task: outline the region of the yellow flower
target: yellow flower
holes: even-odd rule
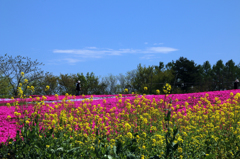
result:
[[[160,94],[160,90],[156,90],[156,94]]]
[[[144,131],[142,134],[145,139],[146,137],[146,133]]]
[[[110,140],[112,146],[113,145],[115,144],[115,140],[113,139]]]
[[[11,116],[9,115],[8,114],[7,119],[11,119]]]
[[[6,107],[10,107],[11,106],[10,103],[5,104],[8,106]]]
[[[10,146],[12,143],[13,142],[9,142]]]
[[[132,139],[132,133],[130,132],[127,133],[128,138]]]
[[[21,72],[21,76],[24,77],[24,72]]]
[[[180,153],[182,153],[182,148],[180,146],[178,149],[179,154]]]
[[[46,145],[47,148],[51,147],[49,146],[51,145]]]
[[[142,148],[143,149],[147,148],[143,145]]]
[[[24,79],[24,83],[28,83],[28,80],[26,79]]]
[[[125,88],[124,92],[128,92],[128,90],[129,89]]]
[[[45,91],[48,91],[50,88],[51,87],[47,85],[45,89]],[[66,94],[66,96],[67,96],[67,95]]]
[[[144,124],[147,124],[148,121],[147,118],[144,118],[143,121]]]
[[[171,89],[171,85],[167,83],[166,83],[164,87],[163,85],[163,90],[165,94],[170,93]]]
[[[147,90],[149,88],[145,87],[144,86],[144,90]]]

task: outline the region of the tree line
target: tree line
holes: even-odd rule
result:
[[[34,86],[34,95],[52,95],[57,94],[61,95],[67,93],[72,95],[76,94],[76,82],[80,79],[82,88],[81,91],[82,94],[115,94],[126,93],[126,88],[130,94],[132,92],[143,94],[155,94],[157,89],[163,94],[162,87],[166,83],[171,84],[172,88],[171,93],[182,93],[199,92],[219,90],[226,90],[233,89],[234,82],[240,75],[240,62],[237,66],[234,61],[230,60],[224,64],[222,60],[218,60],[212,67],[208,60],[202,64],[204,65],[197,65],[192,59],[191,61],[186,58],[182,57],[175,61],[169,62],[165,65],[164,62],[159,62],[159,65],[147,66],[138,65],[136,69],[129,71],[125,74],[120,74],[115,76],[111,74],[108,76],[100,78],[92,72],[85,75],[83,73],[69,74],[61,74],[57,77],[51,73],[42,71],[38,66],[45,65],[36,61],[38,60],[33,61],[27,57],[18,56],[14,58],[5,54],[5,56],[0,56],[0,97],[6,97],[17,96],[17,88],[22,84],[22,89],[25,94],[30,95],[31,93],[27,86]],[[50,86],[50,90],[46,91],[45,90],[46,85]],[[24,72],[25,77],[21,76],[21,72]],[[143,88],[145,87],[149,88],[146,90]],[[28,81],[24,81],[24,79],[28,79]]]

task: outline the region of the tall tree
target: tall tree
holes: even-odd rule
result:
[[[105,90],[109,93],[107,94],[116,94],[117,89],[116,85],[117,87],[117,77],[111,74],[108,75],[110,76],[105,77],[102,79],[105,84],[107,85],[107,89]]]
[[[44,95],[50,95],[59,94],[59,85],[58,80],[59,82],[59,77],[55,76],[52,74],[44,74],[46,75],[42,78],[38,80],[37,81],[37,85],[35,87],[35,94]],[[49,90],[45,91],[46,86],[49,86],[50,87]],[[26,94],[27,94],[27,93],[23,93]],[[25,91],[26,92],[26,88]]]
[[[208,91],[213,89],[212,85],[213,83],[212,75],[213,75],[212,69],[211,67],[211,63],[210,65],[209,61],[205,61],[202,66],[202,68],[201,66],[204,81],[201,85],[201,89],[202,87],[201,91],[207,90]]]
[[[13,95],[12,92],[12,88],[10,84],[8,79],[5,78],[7,77],[5,77],[0,74],[0,89],[1,87],[0,92],[0,98],[4,98],[8,97],[8,98],[12,96]]]
[[[119,93],[123,93],[126,87],[126,82],[127,84],[125,75],[121,74],[120,73],[117,77],[117,79],[119,82],[119,87],[118,85]]]
[[[165,66],[163,62],[159,62],[159,66],[155,66],[155,67],[154,71],[155,69],[155,74],[159,72],[163,72],[164,70],[164,66]]]
[[[233,89],[233,84],[232,84],[236,78],[237,74],[237,66],[235,66],[235,64],[232,59],[230,60],[227,62],[226,62],[224,70],[224,74],[223,72],[225,79],[226,83],[224,83],[224,87],[227,89]]]
[[[19,82],[20,84],[23,80],[23,75],[22,77],[21,72],[24,72],[25,78],[27,78],[29,83],[35,80],[40,79],[44,77],[43,71],[39,70],[41,69],[37,67],[44,64],[37,62],[37,60],[33,61],[31,61],[31,58],[25,57],[20,56],[20,55],[14,58],[5,54],[5,56],[0,56],[0,62],[1,68],[0,66],[0,71],[6,78],[10,84],[12,89],[12,91],[15,96],[18,94],[17,89],[19,86]]]
[[[125,88],[127,88],[129,92],[135,92],[138,90],[134,88],[134,81],[136,77],[136,72],[138,71],[134,70],[129,71],[127,72],[125,77],[126,81],[126,85]]]
[[[224,65],[222,60],[218,60],[216,64],[214,65],[213,66],[213,70],[212,68],[213,72],[213,78],[214,82],[215,90],[222,90],[224,89],[223,85],[224,79]]]
[[[87,72],[86,77],[87,84],[83,86],[85,88],[83,88],[86,92],[84,93],[89,94],[95,94],[100,91],[98,89],[99,83],[99,78],[96,76],[95,76],[93,72],[89,73],[90,72]]]
[[[150,91],[151,81],[152,77],[151,79],[153,72],[153,67],[147,66],[149,67],[144,66],[143,68],[141,65],[142,64],[139,64],[136,71],[136,75],[133,82],[133,88],[138,91],[136,92],[143,93],[149,93]],[[143,87],[147,87],[148,89],[147,91],[143,89],[145,88]]]
[[[185,93],[186,92],[190,89],[189,88],[195,85],[201,81],[201,69],[200,71],[201,66],[194,63],[194,61],[189,61],[187,58],[181,57],[180,56],[179,60],[176,60],[173,65],[174,75],[178,77],[183,84],[182,89]]]
[[[75,87],[76,81],[76,75],[71,74],[69,75],[67,74],[63,75],[65,74],[60,74],[59,81],[59,88],[60,94],[66,94],[66,93],[74,95],[76,94],[76,85]]]

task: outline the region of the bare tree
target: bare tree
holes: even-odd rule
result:
[[[29,83],[35,80],[36,80],[40,79],[44,77],[43,71],[40,70],[37,66],[41,65],[45,65],[36,61],[38,60],[32,61],[31,62],[31,58],[25,57],[20,56],[20,55],[14,58],[5,54],[5,56],[0,56],[0,65],[1,65],[0,69],[0,73],[7,78],[12,88],[12,91],[15,96],[18,94],[17,89],[19,86],[19,82],[20,84],[23,80],[23,75],[22,77],[21,72],[24,72],[25,77],[27,78]]]
[[[120,84],[119,83],[119,88],[120,90],[118,91],[123,92],[126,86],[126,78],[123,74],[119,74],[119,76],[117,76],[117,80],[118,80]]]
[[[106,84],[107,85],[107,89],[106,89],[109,95],[110,94],[115,94],[116,92],[117,79],[114,75],[110,74],[109,76],[102,78],[102,82]]]
[[[136,91],[133,86],[134,80],[136,77],[137,70],[131,70],[133,71],[129,71],[126,73],[125,80],[126,78],[126,83],[125,88],[127,88],[129,92],[135,92]]]

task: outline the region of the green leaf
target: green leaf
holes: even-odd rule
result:
[[[127,159],[136,159],[135,155],[131,154],[128,154],[127,157]]]
[[[116,143],[116,153],[117,155],[122,151],[123,147],[121,146],[123,146],[121,141],[117,140]]]
[[[71,153],[81,148],[82,147],[75,147],[77,148],[72,148],[72,149],[67,151],[67,155],[69,153]]]
[[[56,152],[61,151],[63,152],[63,147],[59,147],[61,148],[58,148],[57,147]]]
[[[175,143],[172,144],[173,150],[173,151],[177,150],[178,146],[178,143],[175,144]]]
[[[150,159],[160,159],[160,157],[156,155],[155,156],[151,156]]]
[[[216,154],[209,154],[208,156],[203,159],[211,159],[215,158]]]
[[[168,112],[167,116],[165,117],[165,121],[170,121],[171,113],[171,109],[169,109]]]
[[[110,155],[105,155],[103,156],[109,158],[107,159],[111,159],[114,158]]]

